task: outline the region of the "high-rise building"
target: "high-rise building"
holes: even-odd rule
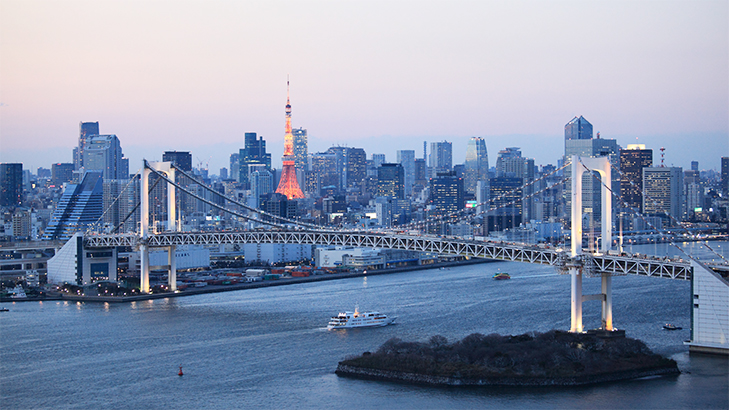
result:
[[[647,167],[643,169],[643,187],[645,194],[643,198],[643,210],[646,215],[661,217],[668,226],[674,226],[680,219],[682,215],[683,203],[683,188],[682,184],[683,174],[681,167]]]
[[[263,165],[252,165],[249,176],[251,188],[251,201],[249,205],[255,208],[259,208],[261,197],[265,195],[273,192],[274,182],[272,173]]]
[[[406,196],[411,195],[413,186],[415,182],[415,150],[397,150],[397,162],[401,164],[403,169],[404,175],[404,191]]]
[[[321,190],[326,187],[334,187],[335,192],[340,189],[341,178],[337,170],[337,154],[326,152],[322,153],[310,154],[309,161],[310,169],[310,173],[307,179],[307,191],[311,194],[320,195]]]
[[[228,178],[228,169],[225,167],[223,167],[219,169],[219,176],[220,180],[227,180]]]
[[[611,165],[616,169],[619,165],[619,147],[616,140],[599,138],[599,133],[597,138],[587,139],[581,138],[565,139],[565,161],[571,161],[573,155],[589,158],[600,157],[607,157]],[[584,172],[582,180],[582,188],[583,194],[582,203],[583,227],[592,229],[601,226],[601,209],[602,203],[601,194],[602,182],[599,175],[596,171],[593,172]],[[566,208],[566,219],[572,218],[570,211],[572,202],[571,195],[571,183],[567,182],[564,189]],[[612,192],[620,192],[620,174],[616,171],[612,171],[610,183],[605,182]],[[571,166],[565,169],[564,173],[567,178],[571,178]],[[616,210],[616,199],[611,195],[612,209]],[[584,136],[589,134],[585,131]]]
[[[171,162],[180,169],[189,174],[192,170],[192,154],[188,151],[165,151],[163,154],[163,161],[167,162]]]
[[[377,168],[378,174],[377,196],[382,197],[391,197],[399,199],[404,199],[404,170],[401,164],[397,163],[384,163],[379,167]]]
[[[699,162],[697,161],[691,161],[691,170],[694,171],[699,171]]]
[[[489,176],[489,169],[488,156],[486,144],[484,139],[479,137],[472,137],[468,142],[465,161],[464,190],[469,193],[475,193],[477,184],[480,181],[488,182]]]
[[[376,168],[380,166],[384,163],[386,162],[386,155],[384,154],[377,154],[373,153],[372,155],[372,159],[374,167]]]
[[[725,198],[729,196],[729,157],[721,157],[721,190]]]
[[[291,125],[291,108],[288,85],[289,85],[287,80],[287,101],[286,110],[285,133],[284,145],[283,166],[279,183],[276,193],[284,195],[290,200],[305,198],[297,179],[295,163],[294,141]]]
[[[44,240],[69,240],[75,233],[84,229],[88,226],[97,222],[103,216],[103,183],[102,172],[96,171],[86,171],[80,184],[68,184],[56,207],[42,238]]]
[[[79,122],[79,135],[78,146],[74,150],[74,166],[76,171],[84,167],[84,156],[86,141],[91,135],[100,135],[99,128],[99,122]]]
[[[512,228],[519,225],[523,219],[523,188],[524,182],[523,178],[502,176],[490,179],[490,196],[492,200],[491,207],[496,209],[488,213],[487,218],[487,223],[488,231],[502,231],[507,228]]]
[[[339,186],[343,189],[350,188],[361,187],[364,182],[366,174],[366,154],[364,150],[360,148],[343,147],[339,146],[333,146],[328,149],[326,153],[335,155],[337,172],[340,178]]]
[[[271,154],[266,152],[266,143],[262,136],[259,138],[255,132],[247,132],[245,135],[245,148],[239,150],[239,181],[245,188],[249,186],[248,173],[249,171],[248,166],[254,164],[265,164],[270,170],[271,164]]]
[[[23,196],[23,167],[22,163],[2,163],[0,166],[0,206],[10,206],[15,207],[21,204]]]
[[[426,186],[428,182],[426,161],[422,158],[417,158],[414,162],[414,184],[423,186]]]
[[[239,153],[234,153],[230,155],[230,173],[231,179],[233,179],[238,182],[240,182],[239,164],[239,160],[240,156]]]
[[[653,166],[653,153],[651,149],[646,149],[644,144],[629,144],[626,149],[620,151],[620,168],[622,175],[620,184],[622,201],[626,203],[628,207],[632,208],[641,213],[643,212],[642,205],[643,174],[641,169]]]
[[[304,171],[308,169],[307,163],[308,159],[308,143],[307,130],[302,128],[292,128],[293,142],[293,146],[295,161],[295,167],[297,172]]]
[[[123,154],[120,142],[116,135],[90,135],[86,139],[83,155],[83,168],[87,171],[101,171],[103,179],[128,179],[128,169],[125,173],[124,166],[122,159]]]
[[[122,179],[103,180],[103,197],[102,201],[104,210],[103,219],[104,224],[111,228],[115,228],[123,223],[120,227],[120,232],[128,232],[136,230],[139,220],[140,212],[137,206],[140,199],[139,191],[140,187],[138,176],[134,180]]]
[[[585,140],[593,138],[593,127],[584,117],[580,116],[579,118],[575,117],[571,120],[565,125],[565,140],[573,140],[578,139]]]
[[[436,177],[430,179],[430,202],[435,208],[435,214],[441,216],[456,212],[464,208],[465,204],[464,199],[464,182],[462,178],[458,178],[454,172],[444,172],[436,175]]]
[[[428,167],[429,169],[431,178],[436,178],[439,173],[446,173],[452,170],[452,142],[442,141],[444,142],[435,142],[431,143],[431,150]]]
[[[534,159],[522,157],[522,153],[518,147],[509,147],[499,151],[496,163],[496,178],[505,178],[509,181],[514,178],[521,179],[524,185],[533,181],[535,177]],[[520,202],[519,214],[520,220],[528,221],[536,218],[536,213],[538,198],[531,195],[534,191],[534,187],[530,184],[519,190],[524,197],[530,197]]]

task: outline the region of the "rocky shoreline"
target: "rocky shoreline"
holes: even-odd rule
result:
[[[387,370],[372,369],[353,366],[339,363],[335,372],[338,376],[372,380],[401,382],[415,384],[434,386],[521,386],[525,387],[540,386],[576,386],[602,383],[653,376],[672,375],[680,374],[679,368],[659,368],[627,371],[610,373],[567,377],[555,377],[502,376],[474,379],[459,377],[447,377]]]

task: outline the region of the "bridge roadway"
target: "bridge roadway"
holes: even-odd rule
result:
[[[558,268],[560,273],[568,273],[566,266],[575,264],[581,268],[586,276],[599,276],[605,273],[612,275],[636,275],[687,280],[691,278],[692,268],[689,262],[665,258],[643,257],[626,254],[619,255],[605,254],[583,254],[571,259],[569,251],[524,244],[474,240],[424,235],[413,235],[363,231],[346,231],[271,230],[265,231],[219,232],[166,232],[150,235],[146,241],[149,248],[182,245],[205,245],[265,243],[325,245],[395,249],[426,252],[509,261],[550,265]],[[84,238],[85,247],[91,248],[125,246],[136,247],[142,244],[142,238],[135,234],[86,234]]]

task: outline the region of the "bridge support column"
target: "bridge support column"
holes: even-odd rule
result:
[[[176,250],[176,246],[173,245],[168,248],[168,261],[169,265],[168,284],[170,291],[177,291],[176,284],[176,256],[175,254]]]
[[[571,323],[570,332],[575,333],[580,333],[583,331],[582,320],[582,303],[583,299],[582,290],[582,274],[578,266],[572,266],[569,268],[571,279]]]
[[[149,293],[150,289],[149,276],[149,248],[145,245],[140,245],[140,293]]]
[[[602,306],[602,330],[613,331],[612,318],[612,310],[611,289],[611,285],[612,277],[606,273],[602,273],[602,285],[601,290],[603,295]]]

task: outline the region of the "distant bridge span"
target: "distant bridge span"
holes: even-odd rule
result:
[[[499,242],[444,238],[435,236],[411,235],[371,232],[349,232],[293,230],[289,231],[200,232],[181,233],[177,232],[167,232],[150,235],[145,243],[149,248],[183,245],[205,245],[265,243],[326,245],[396,249],[518,262],[541,264],[564,268],[570,261],[569,252],[529,245]],[[688,262],[659,258],[643,258],[639,257],[596,254],[581,254],[581,259],[584,273],[589,276],[612,275],[631,275],[651,276],[687,280],[691,279],[692,267]],[[84,237],[85,246],[91,248],[125,246],[137,247],[142,244],[142,240],[137,234],[91,234]],[[566,269],[559,269],[566,274]]]

